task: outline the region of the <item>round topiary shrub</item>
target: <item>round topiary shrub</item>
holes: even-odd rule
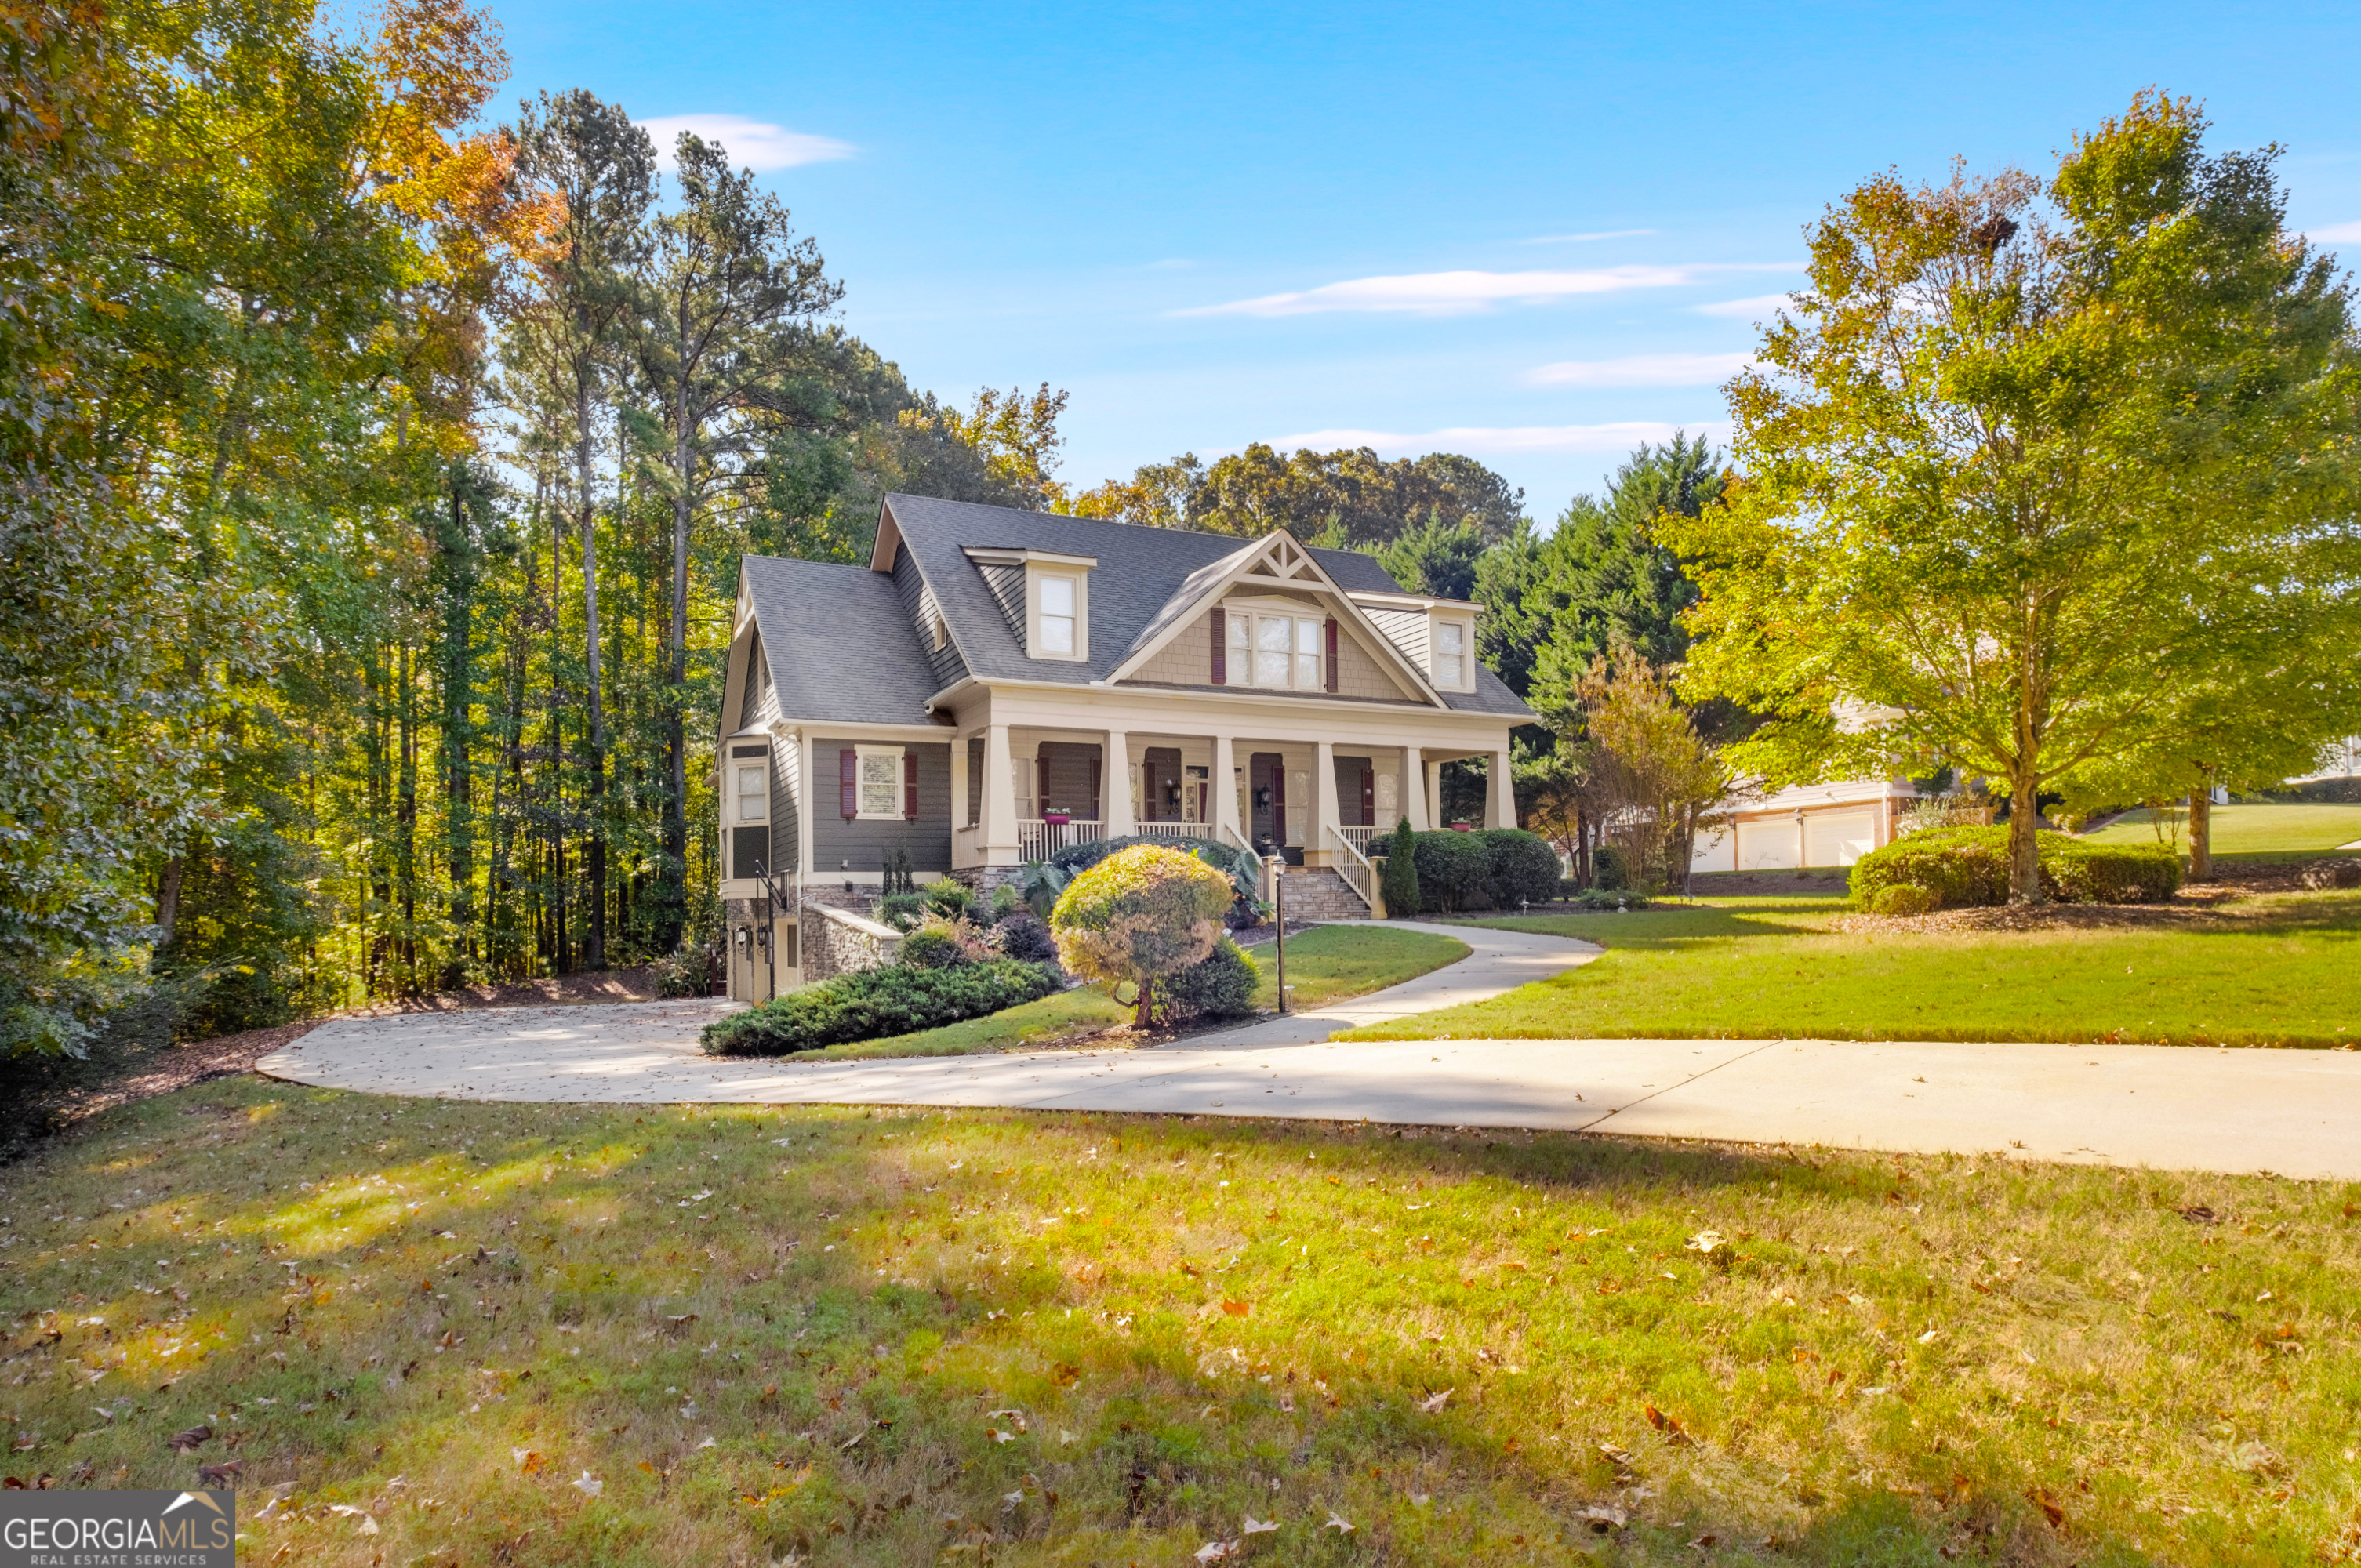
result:
[[[1221,937],[1220,918],[1232,904],[1235,890],[1229,876],[1191,854],[1157,844],[1138,844],[1110,856],[1075,876],[1057,901],[1049,923],[1066,967],[1082,977],[1113,985],[1127,981],[1137,985],[1137,1022],[1144,1027],[1154,1018],[1154,994],[1160,981],[1208,958]]]
[[[1413,860],[1422,897],[1421,910],[1430,913],[1469,910],[1489,901],[1490,850],[1481,834],[1444,830],[1416,833]]]
[[[1894,883],[1879,889],[1870,903],[1871,913],[1886,916],[1914,916],[1927,914],[1938,906],[1935,895],[1924,887],[1910,883]]]
[[[1562,872],[1556,850],[1541,836],[1519,828],[1492,828],[1477,835],[1486,845],[1488,861],[1487,882],[1490,902],[1496,909],[1513,910],[1523,901],[1544,904],[1555,896]]]
[[[1219,938],[1208,958],[1168,978],[1159,988],[1159,1016],[1169,1023],[1194,1017],[1222,1017],[1241,1015],[1253,1011],[1253,993],[1259,978],[1257,968],[1247,955],[1225,936]]]

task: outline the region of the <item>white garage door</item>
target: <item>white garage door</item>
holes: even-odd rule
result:
[[[1736,869],[1734,830],[1726,827],[1716,830],[1697,832],[1693,844],[1692,870],[1701,872],[1729,872]]]
[[[1872,813],[1807,815],[1805,825],[1805,842],[1807,864],[1816,867],[1850,866],[1874,847],[1875,817]]]
[[[1738,869],[1744,871],[1793,869],[1798,866],[1798,834],[1792,817],[1740,822],[1736,828]]]

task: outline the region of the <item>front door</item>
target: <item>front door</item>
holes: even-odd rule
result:
[[[1149,747],[1142,752],[1143,790],[1140,817],[1143,821],[1169,822],[1182,820],[1182,777],[1181,752],[1176,748]]]
[[[1266,842],[1281,847],[1286,843],[1286,775],[1283,758],[1279,753],[1254,752],[1249,757],[1248,776],[1251,825],[1249,837],[1258,849]]]

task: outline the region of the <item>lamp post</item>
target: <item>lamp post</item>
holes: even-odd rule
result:
[[[754,878],[763,885],[766,907],[764,923],[756,934],[764,950],[768,967],[768,1000],[776,998],[776,975],[775,928],[776,910],[781,903],[776,885],[765,864],[758,859],[753,867]]]
[[[1274,855],[1271,860],[1276,937],[1276,979],[1278,1011],[1282,1016],[1289,1012],[1284,964],[1285,921],[1284,904],[1284,856]]]

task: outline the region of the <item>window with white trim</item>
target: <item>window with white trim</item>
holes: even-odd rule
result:
[[[767,821],[768,785],[766,766],[760,763],[739,763],[735,768],[736,820],[741,824],[761,824]]]
[[[1233,606],[1225,610],[1224,685],[1282,690],[1317,691],[1323,690],[1323,666],[1325,617],[1263,613]]]
[[[1088,658],[1084,620],[1086,608],[1083,580],[1080,575],[1034,570],[1027,575],[1032,601],[1032,622],[1028,651],[1032,657],[1077,661]]]
[[[898,747],[861,746],[857,748],[857,811],[860,818],[902,818],[904,815],[904,751]]]
[[[1471,634],[1469,623],[1464,620],[1437,619],[1432,623],[1433,645],[1432,675],[1436,687],[1445,690],[1463,691],[1472,687]]]

